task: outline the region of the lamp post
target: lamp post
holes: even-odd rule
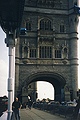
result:
[[[7,120],[11,120],[12,110],[13,94],[13,84],[14,78],[13,76],[14,72],[14,68],[15,64],[13,60],[14,60],[14,55],[15,39],[17,36],[17,31],[19,31],[21,23],[23,13],[25,0],[7,0],[9,1],[5,0],[0,0],[0,24],[2,28],[6,34],[5,42],[7,46],[9,49],[9,71],[8,86],[8,113]]]
[[[15,43],[15,38],[14,33],[10,33],[12,32],[8,33],[7,34],[5,40],[6,45],[9,47],[9,72],[8,85],[8,113],[7,120],[11,120],[12,110],[13,94],[13,90],[14,90],[13,86],[14,80],[14,75],[13,77],[14,73],[14,66],[15,68],[14,59],[14,53],[15,55],[14,51]]]

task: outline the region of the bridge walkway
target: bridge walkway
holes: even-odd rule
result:
[[[66,120],[66,118],[64,116],[54,115],[48,112],[39,110],[37,109],[32,108],[31,110],[27,108],[28,109],[21,109],[21,114],[20,112],[21,116],[21,120]]]
[[[39,110],[37,109],[32,108],[31,110],[28,108],[24,109],[21,109],[20,112],[20,117],[21,119],[19,120],[66,120],[66,118],[64,116],[54,115],[48,112]],[[4,113],[0,118],[0,120],[7,120],[7,111],[5,112]]]

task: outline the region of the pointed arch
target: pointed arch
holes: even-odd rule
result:
[[[39,24],[40,30],[51,30],[51,25],[52,27],[51,23],[52,24],[51,20],[47,18],[45,19],[46,18],[40,20],[40,26]]]

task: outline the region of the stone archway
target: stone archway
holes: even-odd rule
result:
[[[58,101],[63,101],[65,98],[64,91],[64,87],[66,83],[65,79],[59,74],[51,72],[38,72],[36,73],[35,73],[29,76],[26,80],[22,85],[23,86],[28,85],[33,82],[40,81],[45,81],[51,83],[54,87],[54,92],[55,90],[54,97],[57,102]]]

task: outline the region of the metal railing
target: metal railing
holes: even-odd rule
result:
[[[70,117],[74,117],[75,107],[76,106],[69,106],[57,104],[53,104],[41,103],[34,103],[33,106],[34,108],[42,110],[48,111],[53,114],[63,115],[65,118]],[[75,117],[76,117],[76,116],[75,115]]]

